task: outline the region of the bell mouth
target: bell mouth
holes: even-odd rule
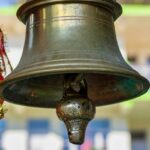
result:
[[[41,73],[34,75],[30,75],[22,77],[17,78],[11,77],[12,75],[5,80],[5,81],[1,83],[1,90],[2,96],[6,101],[22,105],[36,107],[50,108],[55,108],[58,102],[62,99],[63,95],[63,88],[64,76],[67,74],[78,73],[76,74],[83,73],[84,75],[84,79],[85,79],[87,83],[88,93],[88,97],[93,101],[94,105],[99,106],[105,105],[112,104],[135,98],[143,94],[148,90],[150,85],[149,84],[148,80],[138,74],[115,73],[113,72],[96,72],[90,73],[86,72],[82,71],[84,72],[61,73],[53,74],[48,73],[43,74]]]

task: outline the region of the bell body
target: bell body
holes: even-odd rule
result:
[[[88,97],[92,100],[95,105],[104,105],[119,102],[136,97],[146,92],[149,87],[149,83],[145,78],[141,76],[126,63],[121,55],[116,38],[114,26],[114,22],[121,14],[121,6],[113,0],[101,0],[97,1],[87,0],[72,1],[68,0],[55,1],[45,0],[41,1],[31,0],[23,5],[18,12],[19,19],[26,24],[26,37],[23,54],[20,62],[17,68],[6,79],[1,85],[2,96],[8,101],[15,103],[29,106],[48,107],[56,107],[56,104],[63,98],[63,86],[64,76],[71,73],[84,74],[84,79],[86,80],[88,88]]]

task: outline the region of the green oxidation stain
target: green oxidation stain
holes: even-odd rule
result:
[[[125,80],[121,80],[121,85],[123,89],[122,89],[125,93],[130,95],[131,96],[136,94],[137,93],[136,82],[135,80],[131,79],[123,79]]]
[[[135,80],[131,79],[126,79],[121,81],[123,86],[123,89],[121,90],[123,90],[130,95],[134,95],[139,93],[138,92],[136,85],[137,84],[139,83]],[[134,100],[139,100],[150,101],[150,91],[149,91],[143,95],[133,99]]]

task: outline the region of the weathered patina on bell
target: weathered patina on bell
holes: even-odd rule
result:
[[[18,17],[26,26],[26,37],[23,54],[20,62],[17,68],[6,79],[1,85],[1,91],[3,98],[8,101],[18,104],[29,106],[33,106],[51,108],[57,108],[57,114],[66,124],[71,142],[79,144],[83,143],[84,133],[85,129],[79,130],[80,126],[84,125],[86,127],[88,121],[89,121],[94,117],[95,107],[93,106],[98,106],[116,103],[126,100],[134,98],[143,94],[149,89],[149,82],[129,66],[122,57],[118,46],[115,33],[114,22],[121,14],[122,10],[120,5],[114,0],[30,0],[23,5],[18,11]],[[69,115],[67,114],[66,110],[71,110],[71,108],[75,110]],[[86,105],[88,109],[84,109],[82,102]],[[79,120],[79,126],[75,126]],[[87,92],[82,92],[82,90]]]

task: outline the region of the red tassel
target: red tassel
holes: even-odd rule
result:
[[[4,35],[1,29],[0,30],[0,57],[1,61],[0,68],[0,81],[1,83],[4,79],[3,73],[7,74],[5,73],[7,73],[6,70],[7,72],[6,68],[7,63],[8,64],[10,68],[11,72],[13,70],[10,62],[6,52],[5,50],[4,41]],[[4,113],[8,110],[3,107],[4,99],[0,98],[0,119],[4,118]],[[4,61],[8,60],[7,61],[7,62]]]
[[[2,62],[1,66],[2,64],[1,69],[3,68],[3,72],[6,74],[7,73],[6,70],[6,66],[5,57],[6,59],[11,71],[13,70],[13,69],[10,62],[5,49],[4,42],[4,35],[1,29],[0,30],[0,58]]]

